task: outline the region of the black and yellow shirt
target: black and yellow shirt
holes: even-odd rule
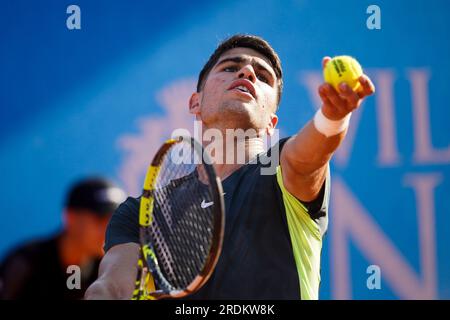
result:
[[[261,154],[256,162],[246,164],[222,181],[225,202],[226,216],[225,231],[222,252],[214,272],[208,282],[196,293],[187,298],[192,299],[318,299],[320,279],[320,262],[323,237],[327,229],[330,180],[328,176],[317,199],[310,203],[300,202],[284,188],[280,166],[276,166],[276,174],[269,175],[261,174],[265,161],[258,161],[266,157],[270,157],[271,149],[267,153]],[[115,212],[109,224],[106,235],[105,251],[115,245],[130,242],[139,243],[139,200],[129,197]],[[279,144],[280,151],[286,139],[282,139]]]

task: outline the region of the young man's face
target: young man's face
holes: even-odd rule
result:
[[[250,128],[264,131],[270,134],[278,121],[275,113],[277,106],[278,80],[267,58],[253,49],[245,48],[234,48],[224,53],[210,72],[200,93],[194,93],[190,102],[190,109],[192,113],[199,117],[207,128],[216,127],[220,129],[235,129],[240,128],[246,130]]]

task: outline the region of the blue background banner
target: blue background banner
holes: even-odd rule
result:
[[[138,195],[146,166],[158,146],[176,128],[192,126],[193,120],[188,113],[188,97],[195,87],[198,72],[221,40],[236,33],[256,34],[268,40],[279,54],[283,63],[285,88],[279,113],[281,135],[292,135],[311,118],[320,104],[316,91],[321,81],[321,58],[326,55],[348,54],[356,57],[377,87],[376,95],[367,99],[353,117],[347,139],[332,160],[332,193],[329,230],[323,248],[321,299],[450,299],[450,289],[450,150],[449,107],[450,37],[449,2],[444,0],[424,1],[314,1],[310,0],[146,1],[16,1],[2,1],[0,12],[0,167],[2,171],[0,214],[0,257],[22,241],[50,233],[60,228],[63,199],[68,186],[77,178],[93,174],[110,176],[132,195]],[[72,3],[81,9],[81,29],[68,30],[65,22],[72,14],[65,12]],[[374,3],[380,9],[381,29],[370,30],[366,24],[371,14],[365,10]],[[370,276],[379,271],[381,275],[381,288],[370,289]]]

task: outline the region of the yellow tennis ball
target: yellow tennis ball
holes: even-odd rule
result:
[[[339,93],[340,91],[338,85],[343,82],[347,83],[347,85],[355,91],[358,91],[362,88],[358,80],[358,78],[364,73],[361,66],[356,59],[352,58],[353,57],[343,55],[334,57],[327,63],[323,71],[324,80],[335,88]]]

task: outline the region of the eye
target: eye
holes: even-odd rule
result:
[[[269,81],[267,77],[261,74],[257,75],[257,78],[261,81],[267,83],[265,84],[269,84]]]
[[[235,66],[227,66],[229,67],[225,67],[223,70],[223,71],[228,72],[235,72],[237,71],[237,67]]]

